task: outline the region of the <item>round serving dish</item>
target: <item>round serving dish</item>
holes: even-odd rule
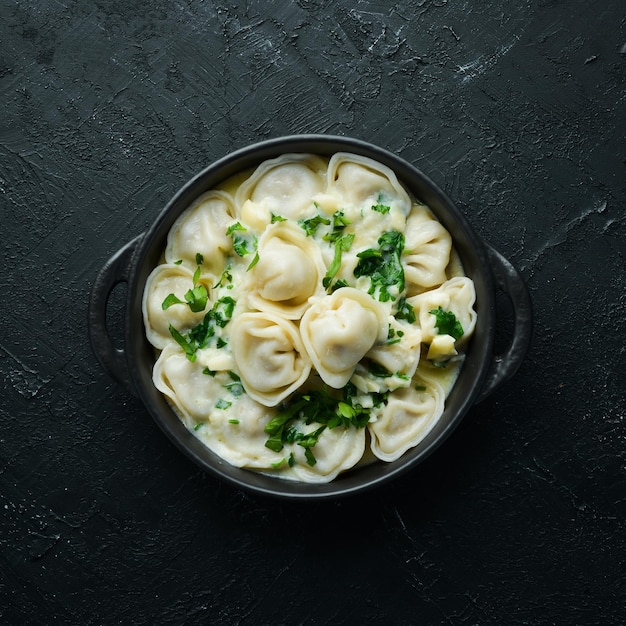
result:
[[[92,348],[105,370],[141,400],[159,426],[184,453],[201,467],[234,486],[254,492],[284,498],[314,499],[343,496],[379,486],[402,474],[420,463],[446,439],[473,405],[487,396],[517,371],[527,352],[532,329],[532,307],[528,291],[521,276],[511,264],[477,235],[465,217],[439,188],[413,165],[382,148],[351,138],[322,135],[294,135],[258,143],[230,154],[212,164],[186,183],[166,206],[150,228],[117,251],[103,267],[92,288],[89,310],[89,329]],[[467,276],[475,282],[477,323],[459,376],[447,400],[443,416],[424,440],[396,461],[389,463],[377,462],[350,470],[329,483],[313,484],[290,481],[231,466],[212,452],[187,429],[152,382],[152,370],[155,360],[154,350],[146,338],[142,313],[142,297],[147,278],[159,261],[166,244],[167,234],[178,217],[196,198],[238,173],[249,170],[264,161],[288,153],[306,153],[330,156],[337,152],[347,152],[371,158],[391,168],[409,192],[428,206],[450,234]],[[511,342],[504,354],[493,355],[496,320],[495,297],[500,288],[512,301],[515,324]],[[123,349],[115,347],[107,331],[106,307],[114,287],[121,282],[127,284]]]

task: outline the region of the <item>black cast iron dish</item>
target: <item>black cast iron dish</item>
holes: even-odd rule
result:
[[[263,142],[233,153],[214,163],[185,184],[165,208],[149,230],[126,244],[103,267],[92,289],[89,311],[89,329],[92,348],[105,370],[144,403],[157,423],[181,450],[202,467],[235,486],[251,491],[280,497],[309,499],[331,497],[350,494],[385,483],[419,464],[450,434],[473,404],[483,399],[516,372],[526,354],[532,330],[532,307],[528,291],[520,275],[508,261],[479,238],[465,218],[440,189],[415,167],[383,149],[354,139],[321,135],[296,135]],[[390,167],[412,194],[427,204],[450,233],[467,275],[474,280],[476,292],[477,325],[460,376],[446,402],[445,410],[439,422],[420,444],[393,463],[379,462],[349,471],[327,484],[309,484],[287,481],[231,466],[207,449],[181,422],[152,383],[152,369],[155,359],[153,349],[145,337],[142,314],[142,296],[148,275],[158,263],[169,231],[177,217],[199,196],[235,174],[254,167],[261,162],[288,153],[301,152],[328,156],[342,151],[369,157]],[[504,355],[493,355],[496,289],[501,289],[512,301],[515,325],[511,342]],[[124,348],[116,348],[107,332],[105,307],[117,283],[127,283]]]

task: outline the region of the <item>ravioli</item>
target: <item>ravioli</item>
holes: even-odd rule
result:
[[[144,288],[143,313],[146,337],[156,350],[153,381],[188,429],[219,457],[235,466],[293,481],[325,483],[365,462],[394,462],[420,443],[439,421],[476,324],[474,284],[462,269],[450,235],[426,205],[411,197],[391,169],[369,158],[342,152],[329,158],[308,154],[288,154],[263,162],[252,171],[202,195],[181,214],[169,233],[162,263],[153,269]]]

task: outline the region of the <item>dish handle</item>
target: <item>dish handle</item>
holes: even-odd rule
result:
[[[90,341],[94,354],[105,371],[115,380],[126,388],[131,394],[135,395],[135,391],[127,361],[125,350],[116,346],[110,336],[107,327],[107,305],[114,288],[121,283],[128,284],[132,257],[143,236],[139,235],[116,252],[105,264],[99,273],[92,287],[89,303],[88,316],[88,325]]]
[[[529,291],[521,275],[513,265],[503,256],[490,246],[486,245],[488,255],[496,286],[509,298],[512,305],[514,318],[514,327],[512,339],[504,353],[493,356],[491,365],[477,401],[480,402],[490,395],[497,387],[510,378],[517,372],[527,353],[532,335],[533,319],[532,303]]]

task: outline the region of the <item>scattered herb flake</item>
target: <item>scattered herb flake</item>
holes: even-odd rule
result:
[[[226,231],[226,236],[230,236],[233,232],[238,231],[247,231],[247,228],[243,226],[240,222],[237,222],[228,227]]]
[[[407,301],[405,295],[398,300],[397,312],[395,316],[397,320],[404,320],[411,324],[416,322],[416,315],[413,306]]]
[[[164,300],[162,304],[162,310],[166,310],[171,306],[175,304],[185,304],[185,302],[180,300],[175,294],[171,293]]]
[[[320,225],[330,225],[330,220],[321,216],[322,215],[318,215],[311,218],[298,220],[298,224],[304,229],[307,236],[311,236],[315,235]]]
[[[440,305],[437,309],[430,310],[429,313],[434,315],[436,319],[435,326],[439,334],[446,334],[451,336],[456,340],[463,336],[464,331],[460,323],[453,312],[444,310]]]
[[[342,237],[345,229],[351,222],[348,218],[347,219],[342,211],[336,211],[333,215],[333,219],[332,224],[333,228],[331,232],[323,236],[323,240],[333,243]]]
[[[371,206],[371,210],[381,213],[381,214],[385,214],[389,213],[391,207],[380,203]]]
[[[354,277],[369,276],[372,281],[368,293],[383,302],[396,299],[388,289],[395,286],[399,292],[403,291],[405,283],[404,272],[401,261],[401,255],[404,248],[404,235],[397,231],[389,231],[382,234],[378,241],[379,249],[368,249],[357,254],[359,260],[354,271]]]
[[[191,311],[196,313],[203,311],[206,307],[208,300],[208,290],[202,285],[198,285],[189,290],[185,295],[185,299]]]
[[[170,324],[169,328],[172,336],[183,349],[191,362],[195,361],[196,357],[196,351],[206,347],[211,339],[216,334],[216,326],[225,327],[231,319],[236,302],[233,298],[227,296],[220,298],[206,314],[200,323],[183,335]],[[223,339],[217,338],[218,347],[222,347],[227,344]]]
[[[327,271],[325,276],[322,281],[322,283],[325,289],[330,289],[332,281],[338,272],[341,266],[342,257],[342,253],[349,250],[353,242],[355,235],[353,234],[348,234],[335,240],[333,261]]]
[[[249,265],[248,266],[246,270],[247,271],[251,270],[258,262],[260,257],[258,251],[257,251],[253,259]]]

